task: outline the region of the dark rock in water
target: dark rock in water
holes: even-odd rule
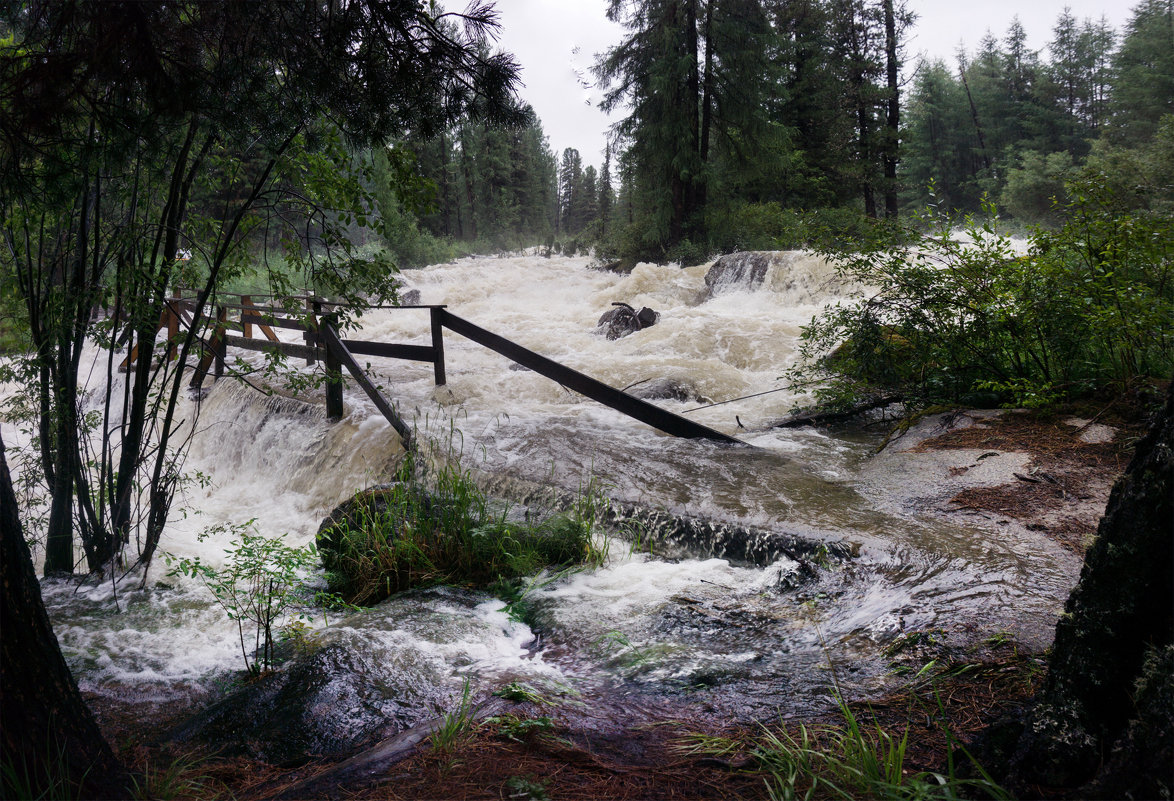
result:
[[[420,304],[421,296],[419,289],[410,289],[400,295],[400,305],[405,306],[417,305]]]
[[[674,400],[683,402],[710,403],[710,399],[701,394],[693,385],[675,379],[665,378],[658,378],[636,384],[625,390],[629,395],[646,400]]]
[[[627,304],[618,302],[612,304],[614,308],[604,313],[599,319],[597,326],[597,333],[604,333],[609,340],[614,340],[651,326],[659,320],[660,314],[648,307],[643,307],[638,310]]]
[[[330,645],[302,658],[282,670],[267,675],[221,700],[172,731],[170,739],[180,743],[197,742],[220,748],[220,756],[246,756],[279,765],[296,765],[315,757],[347,754],[371,742],[390,736],[434,714],[434,710],[449,705],[451,692],[431,684],[424,686],[412,685],[413,677],[405,676],[403,685],[392,688],[372,676],[380,675],[373,665],[366,665],[363,657],[340,645]]]
[[[763,284],[770,266],[774,263],[777,254],[770,252],[738,252],[723,256],[716,260],[706,274],[704,279],[708,290],[708,297],[713,297],[731,289],[738,288],[755,290]]]

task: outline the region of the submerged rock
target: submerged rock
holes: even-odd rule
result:
[[[711,403],[710,399],[700,393],[695,386],[687,382],[670,378],[658,378],[642,382],[629,387],[626,392],[634,397],[646,400],[674,400],[684,402]]]
[[[651,326],[659,320],[660,314],[647,306],[637,310],[625,303],[616,302],[612,304],[614,308],[604,313],[597,323],[597,333],[604,333],[609,340],[614,340]]]
[[[450,704],[452,691],[406,671],[397,686],[389,686],[384,676],[360,654],[340,645],[329,645],[297,660],[282,670],[265,675],[203,711],[171,732],[170,739],[180,743],[197,742],[218,748],[221,756],[246,756],[279,765],[301,764],[313,757],[347,754],[371,742],[394,734],[434,714],[434,710]]]

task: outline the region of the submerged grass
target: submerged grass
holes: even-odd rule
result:
[[[510,611],[520,617],[526,594],[535,587],[520,584],[520,580],[551,567],[564,568],[602,564],[606,551],[594,542],[598,500],[586,494],[569,511],[537,522],[508,520],[506,511],[494,509],[457,458],[448,460],[423,477],[409,456],[400,467],[394,483],[360,493],[343,505],[318,533],[318,545],[331,591],[338,593],[349,603],[367,605],[407,589],[441,584],[494,589],[518,607]]]

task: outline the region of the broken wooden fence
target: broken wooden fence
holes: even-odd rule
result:
[[[295,312],[279,306],[258,306],[252,296],[240,296],[240,303],[219,303],[214,320],[207,324],[212,333],[199,339],[205,352],[191,379],[191,387],[199,388],[211,370],[216,378],[222,376],[228,346],[260,351],[277,351],[296,358],[305,358],[308,365],[324,360],[327,374],[326,401],[328,419],[339,419],[343,413],[341,370],[343,366],[410,447],[411,431],[354,357],[362,355],[432,363],[436,385],[446,384],[446,374],[443,332],[446,328],[500,354],[576,392],[673,436],[742,444],[740,440],[663,409],[523,347],[449,312],[443,304],[395,307],[405,309],[428,309],[430,317],[431,345],[414,345],[343,339],[338,334],[334,305],[308,294],[300,299],[305,309]],[[191,325],[191,301],[178,297],[169,299],[159,325],[169,333],[169,358],[174,358],[174,343],[181,324]],[[281,341],[274,331],[274,327],[302,331],[303,344]],[[252,327],[257,326],[265,338],[253,338]]]

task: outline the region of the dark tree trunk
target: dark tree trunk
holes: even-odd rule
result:
[[[462,237],[471,240],[477,240],[476,205],[472,167],[469,156],[469,141],[463,130],[461,136],[461,166],[464,179],[466,198],[468,206],[468,233],[462,225]]]
[[[17,504],[0,439],[0,629],[4,633],[0,641],[0,742],[4,767],[12,770],[18,786],[9,786],[5,776],[0,796],[10,798],[32,791],[32,797],[129,798],[130,778],[103,738],[64,661],[41,599],[39,586],[17,513]]]
[[[707,180],[705,173],[709,158],[714,97],[713,84],[713,57],[714,45],[712,29],[713,10],[720,0],[712,0],[707,4],[704,27],[705,57],[702,83],[699,149],[699,160],[703,174],[697,186],[696,205],[697,209],[704,209],[707,202]]]
[[[989,156],[987,152],[983,130],[975,103],[971,92],[966,74],[966,66],[964,61],[961,61],[959,69],[960,77],[967,96],[969,106],[984,167],[989,170],[991,165]]]
[[[899,134],[900,112],[898,74],[898,54],[894,0],[884,0],[884,10],[886,41],[886,64],[888,93],[887,104],[886,127],[884,141],[884,193],[886,218],[895,219],[898,213],[897,182],[897,170],[899,151]]]
[[[1140,442],[1124,476],[1116,484],[1076,586],[1059,621],[1047,680],[1021,734],[1010,767],[1011,782],[1024,789],[1037,784],[1072,787],[1087,783],[1103,768],[1089,797],[1160,797],[1174,787],[1174,680],[1169,669],[1174,642],[1174,383],[1170,384],[1163,409],[1146,437]]]

